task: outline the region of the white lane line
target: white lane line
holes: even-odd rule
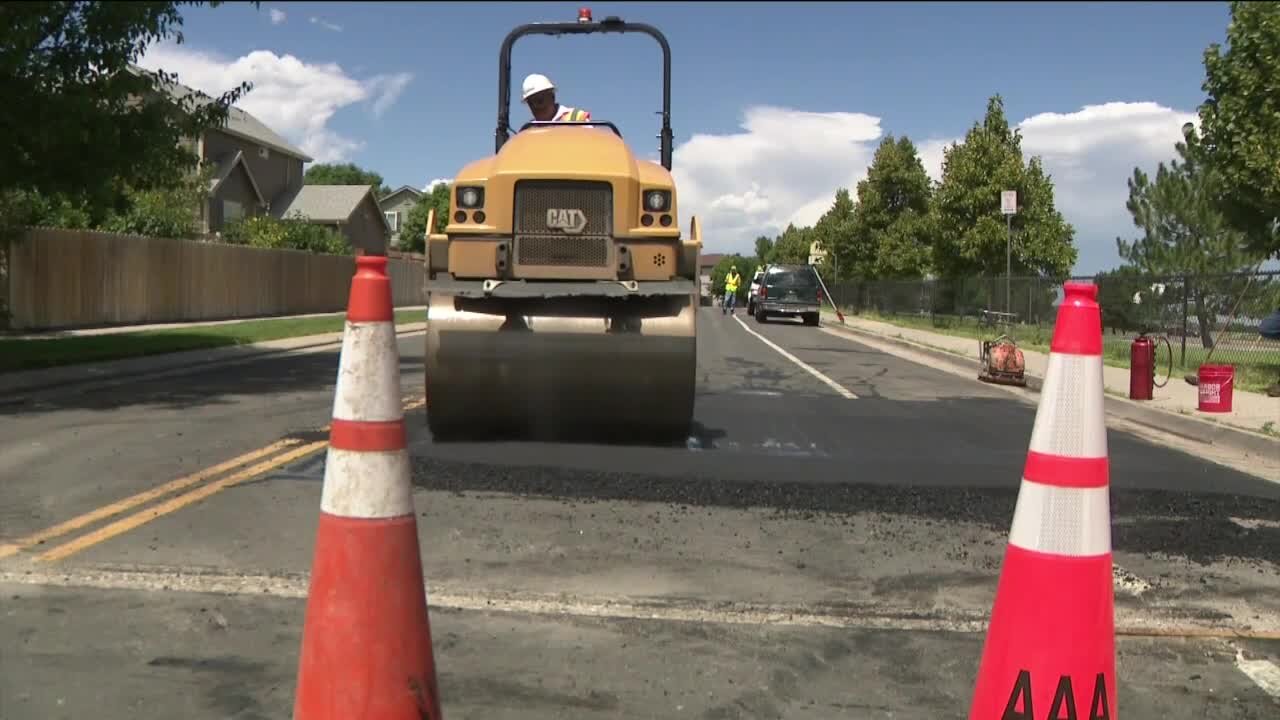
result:
[[[1280,521],[1233,517],[1229,517],[1230,521],[1242,528],[1252,530],[1260,528],[1273,529],[1280,529]]]
[[[801,360],[787,351],[751,329],[735,314],[734,319],[744,330],[757,338],[792,362],[823,382],[845,398],[851,400],[858,399],[857,395]]]
[[[1244,660],[1243,651],[1237,649],[1235,663],[1238,669],[1255,683],[1261,689],[1273,697],[1280,698],[1280,667],[1266,659],[1250,660]]]
[[[503,611],[547,616],[594,617],[735,624],[981,633],[987,630],[988,608],[945,608],[854,603],[840,607],[772,604],[764,602],[728,602],[707,598],[632,597],[624,595],[583,595],[472,588],[429,582],[425,586],[431,611],[443,609],[489,612]],[[309,586],[308,573],[244,574],[159,566],[140,568],[68,568],[57,571],[0,568],[0,584],[151,592],[265,596],[305,600]],[[1232,627],[1231,619],[1225,623],[1203,622],[1187,617],[1164,616],[1154,608],[1116,608],[1115,633],[1121,636],[1194,637],[1280,639],[1280,626],[1275,621],[1248,629]],[[1268,692],[1280,681],[1271,662],[1237,658],[1237,666]]]

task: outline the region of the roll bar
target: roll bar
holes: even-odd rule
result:
[[[616,16],[609,16],[598,22],[580,20],[572,23],[534,23],[518,26],[507,35],[501,46],[499,62],[499,88],[498,121],[495,136],[495,152],[499,151],[510,136],[510,99],[511,51],[516,40],[527,35],[551,35],[637,32],[651,36],[658,42],[663,52],[663,89],[662,128],[659,136],[660,140],[661,163],[669,172],[672,167],[673,134],[670,122],[671,96],[671,55],[669,43],[661,31],[649,24],[627,22]]]

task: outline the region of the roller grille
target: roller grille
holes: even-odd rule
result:
[[[515,214],[514,227],[517,263],[523,265],[594,267],[606,267],[609,262],[609,246],[612,236],[613,202],[611,185],[607,183],[568,181],[524,181],[516,184],[514,208]],[[550,209],[582,211],[588,221],[580,234],[570,234],[548,227],[547,216]]]

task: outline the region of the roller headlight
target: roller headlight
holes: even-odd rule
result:
[[[477,187],[458,187],[456,198],[459,207],[467,209],[475,209],[483,206],[484,197],[483,188]]]
[[[651,190],[645,192],[644,201],[644,209],[649,212],[663,212],[669,210],[670,206],[670,192],[661,190]]]

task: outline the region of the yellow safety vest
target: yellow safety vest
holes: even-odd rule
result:
[[[740,276],[734,274],[730,274],[726,276],[725,286],[727,291],[734,292],[737,290],[739,284]]]
[[[588,116],[587,112],[583,110],[574,108],[570,108],[558,115],[555,119],[558,121],[565,121],[574,122],[586,120]]]

